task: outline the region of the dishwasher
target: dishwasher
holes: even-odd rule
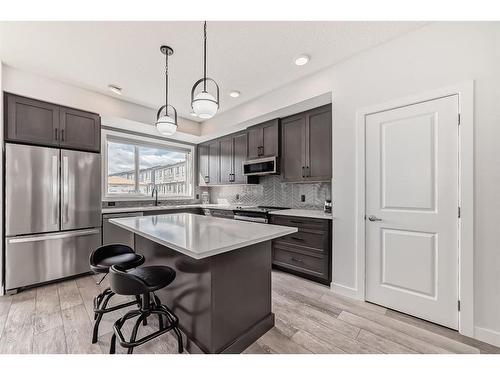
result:
[[[107,244],[116,243],[126,244],[135,250],[135,238],[134,233],[127,230],[121,228],[116,225],[109,222],[110,219],[117,218],[132,217],[143,216],[143,212],[134,212],[130,213],[103,214],[102,232],[103,234],[103,245]]]

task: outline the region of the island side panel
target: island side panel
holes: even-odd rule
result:
[[[140,236],[136,234],[136,251],[140,254],[144,255],[146,260],[145,265],[163,265],[171,267],[176,271],[176,278],[169,287],[155,292],[163,303],[173,310],[178,317],[180,328],[188,338],[186,348],[190,353],[202,351],[207,353],[211,353],[212,331],[212,319],[211,262],[210,258],[200,260],[196,260],[171,249]],[[198,348],[192,346],[193,341]]]
[[[266,241],[214,256],[212,266],[212,297],[213,317],[212,324],[213,330],[212,347],[215,352],[234,353],[239,353],[254,342],[262,335],[274,326],[274,316],[271,311],[271,241]]]

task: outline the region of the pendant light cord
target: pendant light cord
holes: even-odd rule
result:
[[[166,75],[165,96],[166,115],[168,116],[168,52],[167,50],[165,54],[166,58],[166,65],[165,69]]]
[[[207,25],[205,20],[204,25],[204,87],[203,92],[206,92],[206,52],[207,34]]]

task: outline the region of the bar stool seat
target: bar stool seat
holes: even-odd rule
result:
[[[129,311],[121,318],[116,321],[113,327],[114,331],[110,345],[110,354],[115,353],[116,339],[118,339],[121,346],[128,349],[128,353],[132,354],[134,348],[159,336],[167,332],[172,330],[177,337],[179,354],[183,352],[183,342],[181,333],[178,327],[178,318],[168,307],[162,304],[160,300],[154,293],[156,291],[166,287],[174,281],[176,274],[175,270],[166,266],[152,266],[142,267],[131,270],[127,270],[122,267],[114,264],[110,269],[110,283],[111,289],[114,293],[124,295],[141,295],[141,299],[142,303],[139,309]],[[159,329],[148,335],[137,340],[137,335],[140,324],[151,315],[158,315]],[[137,319],[132,330],[130,341],[125,339],[121,330],[126,321],[136,317]]]
[[[176,272],[172,268],[164,266],[147,266],[133,269],[128,271],[127,274],[131,276],[135,276],[144,282],[141,290],[142,294],[146,291],[153,292],[157,290],[161,289],[167,286],[174,280],[176,276]],[[122,265],[118,267],[123,268]]]
[[[104,245],[93,251],[89,260],[91,270],[97,274],[105,274],[100,282],[104,279],[109,272],[110,267],[117,264],[125,269],[131,269],[140,266],[145,262],[145,258],[141,255],[134,252],[132,248],[126,245],[117,243]],[[126,307],[134,305],[141,306],[141,301],[139,295],[136,296],[136,300],[117,305],[109,308],[107,306],[110,300],[115,294],[110,288],[106,288],[104,291],[94,298],[94,325],[93,330],[92,343],[96,343],[98,339],[98,333],[99,325],[104,314]],[[144,320],[144,324],[148,323]]]
[[[93,252],[90,257],[90,266],[92,271],[96,273],[109,273],[109,268],[113,265],[119,265],[127,269],[138,267],[144,263],[145,259],[142,255],[135,253],[131,247],[123,244],[109,244],[100,247]]]

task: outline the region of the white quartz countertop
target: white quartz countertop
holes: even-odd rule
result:
[[[273,215],[281,215],[286,216],[303,217],[334,220],[333,214],[328,214],[321,210],[301,209],[287,209],[283,210],[272,211],[270,214]]]
[[[185,205],[179,205],[147,206],[123,207],[112,207],[102,208],[102,214],[122,213],[133,212],[153,211],[158,210],[175,210],[187,208],[205,208],[218,209],[235,210],[241,207],[246,207],[244,206],[240,206],[220,204],[187,204]]]
[[[144,216],[140,217],[114,218],[110,222],[150,240],[170,248],[195,259],[201,259],[216,255],[297,232],[298,228],[217,218],[187,213],[176,213],[178,214]]]

